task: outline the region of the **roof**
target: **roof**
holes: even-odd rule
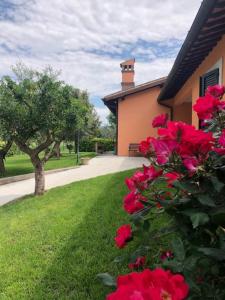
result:
[[[187,35],[187,36],[179,52],[172,68],[167,78],[167,80],[158,98],[158,101],[162,101],[174,97],[179,90],[198,67],[225,33],[225,0],[204,0]]]
[[[163,77],[158,79],[144,83],[128,89],[126,90],[122,90],[108,95],[103,98],[102,99],[105,105],[114,113],[115,113],[117,102],[120,99],[124,99],[124,97],[137,93],[153,88],[158,86],[162,87],[166,80],[166,77]]]
[[[103,101],[107,101],[124,97],[128,95],[132,94],[149,89],[154,87],[163,85],[165,83],[166,79],[166,77],[164,77],[151,81],[141,84],[137,85],[134,87],[130,88],[126,90],[122,90],[108,95],[103,98]]]

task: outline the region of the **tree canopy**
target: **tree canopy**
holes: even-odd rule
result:
[[[93,108],[89,102],[87,93],[66,84],[58,78],[59,73],[54,71],[49,67],[41,71],[37,71],[20,64],[13,68],[15,79],[8,76],[3,77],[0,83],[0,128],[7,133],[8,137],[14,141],[21,150],[29,155],[34,166],[35,170],[36,188],[35,187],[36,194],[42,194],[44,190],[44,179],[43,168],[44,164],[51,156],[51,152],[57,146],[58,148],[61,141],[73,137],[76,130],[84,130],[87,126],[90,114]]]

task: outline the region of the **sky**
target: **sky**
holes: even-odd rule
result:
[[[78,88],[87,90],[90,96],[90,100],[94,105],[103,123],[105,123],[109,112],[100,99],[110,93],[120,90],[121,75],[119,63],[131,57],[135,57],[136,61],[135,68],[135,83],[140,84],[167,75],[172,67],[175,58],[201,4],[201,0],[69,0],[0,0],[0,76],[11,74],[11,66],[19,62],[23,62],[30,67],[40,69],[50,65],[57,70],[61,70],[61,78],[66,82]]]

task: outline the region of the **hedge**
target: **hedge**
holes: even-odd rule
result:
[[[80,151],[83,152],[91,152],[95,151],[95,143],[97,142],[100,147],[104,150],[102,151],[114,151],[115,147],[115,143],[113,140],[104,138],[96,138],[89,140],[91,139],[85,139],[83,138],[80,142]]]

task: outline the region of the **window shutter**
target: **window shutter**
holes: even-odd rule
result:
[[[201,77],[200,78],[200,96],[204,96],[205,94],[205,92],[208,86],[212,86],[218,84],[219,82],[219,68],[217,68],[205,74]]]

